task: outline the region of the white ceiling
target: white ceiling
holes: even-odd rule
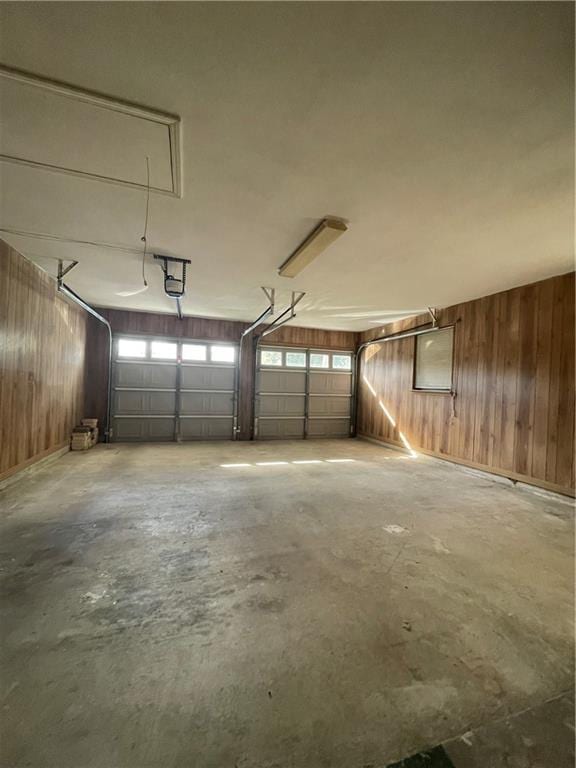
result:
[[[211,3],[5,3],[0,4],[3,64],[181,117],[183,197],[151,194],[149,232],[150,250],[192,259],[184,308],[186,314],[252,320],[266,305],[259,286],[276,286],[283,304],[293,289],[306,291],[296,323],[304,326],[361,330],[432,305],[440,307],[568,271],[573,268],[573,3]],[[26,165],[2,163],[1,228],[127,247],[123,250],[2,234],[15,247],[54,274],[58,256],[80,261],[67,282],[96,305],[166,312],[175,308],[162,292],[160,268],[148,264],[149,291],[126,299],[116,294],[140,287],[140,239],[144,225],[145,191]],[[348,220],[350,230],[294,280],[277,277],[277,268],[326,214]],[[88,121],[85,140],[88,149],[100,140]]]

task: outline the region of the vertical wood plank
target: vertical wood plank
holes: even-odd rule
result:
[[[535,393],[534,424],[532,438],[532,464],[530,474],[535,477],[546,478],[547,451],[548,445],[548,428],[550,413],[549,405],[552,339],[552,321],[554,298],[555,280],[549,280],[539,285],[537,314],[536,345]]]
[[[532,461],[532,444],[534,416],[537,353],[538,301],[538,285],[529,285],[520,289],[519,342],[517,397],[515,433],[514,463],[513,467],[515,472],[525,475],[531,471]]]
[[[558,415],[556,468],[555,481],[557,485],[565,487],[569,485],[573,476],[574,446],[575,388],[574,384],[575,374],[574,342],[575,310],[574,282],[567,284],[563,284],[561,301],[562,319],[559,331],[563,339],[560,352],[559,373],[561,395],[559,400]]]

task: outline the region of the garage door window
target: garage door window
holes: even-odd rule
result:
[[[235,351],[234,347],[228,346],[211,346],[211,361],[214,362],[229,363],[233,363],[235,359]]]
[[[310,366],[314,368],[329,368],[329,354],[324,354],[312,353],[310,356]]]
[[[152,359],[163,360],[176,360],[177,356],[177,347],[176,343],[157,341],[151,341],[151,355]]]
[[[122,338],[118,340],[118,357],[129,358],[146,358],[146,340],[140,340]]]
[[[306,368],[306,353],[302,352],[286,352],[286,366],[291,367],[299,367]]]
[[[336,354],[332,356],[332,368],[339,370],[351,370],[351,355],[336,355]]]
[[[452,327],[416,337],[414,379],[414,388],[418,390],[449,392],[452,388],[453,346],[453,329]]]
[[[182,359],[185,361],[205,361],[207,358],[207,349],[205,345],[191,344],[183,344],[182,349]]]
[[[276,366],[274,367],[282,366],[282,352],[273,350],[261,350],[261,365],[266,366]]]

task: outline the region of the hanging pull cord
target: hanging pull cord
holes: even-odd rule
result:
[[[451,390],[450,394],[451,398],[451,418],[454,419],[456,418],[456,404],[455,406],[457,394],[455,390]]]
[[[147,180],[147,185],[146,206],[145,217],[144,232],[141,241],[143,242],[142,265],[142,277],[144,286],[148,287],[145,271],[145,262],[147,250],[147,238],[149,214],[150,190],[150,161],[148,156],[146,156]]]

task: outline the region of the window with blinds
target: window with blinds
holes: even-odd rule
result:
[[[416,337],[415,351],[414,388],[420,390],[451,391],[452,385],[453,351],[454,329],[450,327]]]

